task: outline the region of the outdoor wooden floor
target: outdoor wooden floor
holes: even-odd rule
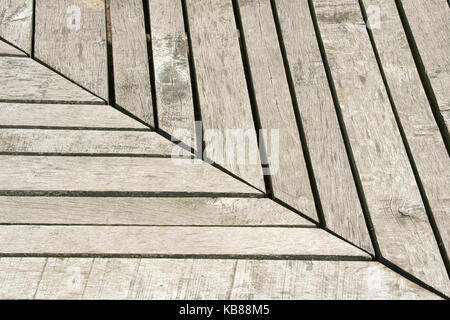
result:
[[[450,168],[448,127],[450,120],[450,9],[447,0],[2,0],[0,4],[0,299],[334,299],[438,299],[450,296],[448,251],[450,247]]]

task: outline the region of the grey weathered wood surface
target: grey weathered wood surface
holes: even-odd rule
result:
[[[187,0],[187,6],[192,44],[199,92],[199,98],[206,143],[206,156],[261,190],[265,190],[251,107],[247,87],[231,0],[221,0],[199,1]],[[241,151],[232,145],[240,138],[245,142],[246,134],[248,141],[248,152]],[[233,137],[231,130],[237,130],[239,138]],[[238,146],[242,148],[243,144],[238,141]],[[245,157],[242,161],[239,157]]]
[[[314,228],[251,227],[215,227],[167,226],[17,226],[5,225],[0,227],[0,252],[4,254],[41,254],[52,255],[59,254],[82,255],[110,255],[175,256],[207,255],[211,257],[229,256],[292,257],[300,258],[304,257],[329,259],[338,258],[344,260],[350,259],[369,260],[370,256],[361,250],[341,240],[322,230]]]
[[[0,103],[0,126],[35,127],[49,127],[99,129],[97,128],[110,129],[140,129],[144,130],[148,128],[139,122],[123,114],[110,106],[102,105],[53,104]]]
[[[450,60],[449,56],[450,48],[450,43],[449,39],[450,31],[450,9],[447,1],[433,0],[424,1],[418,0],[409,0],[405,1],[401,1],[406,14],[409,25],[411,29],[426,71],[428,77],[431,83],[439,108],[448,128],[450,127]]]
[[[268,153],[268,164],[272,172],[271,177],[274,196],[279,199],[284,201],[304,214],[314,219],[318,220],[310,184],[298,128],[284,67],[273,16],[271,9],[270,0],[240,0],[239,4],[243,27],[241,38],[244,37],[247,49],[258,111],[262,129],[268,130],[269,134],[273,130],[278,131],[280,144],[277,150],[279,154],[270,154],[271,147],[267,145]]]
[[[187,39],[186,38],[181,1],[150,0],[149,5],[151,28],[151,37],[155,78],[155,84],[158,113],[159,128],[195,149],[194,109],[191,82],[191,77],[189,68]],[[159,22],[164,20],[164,24]]]
[[[359,200],[335,110],[323,63],[317,41],[309,8],[307,1],[283,0],[275,2],[279,18],[281,31],[285,46],[287,59],[290,70],[308,147],[325,221],[327,227],[348,240],[373,253],[373,248]]]
[[[439,297],[400,276],[377,262],[313,261],[275,261],[219,259],[126,259],[88,258],[8,258],[2,257],[0,261],[0,298],[5,299],[145,299],[334,299],[439,299]]]
[[[36,22],[35,31],[35,57],[84,87],[104,99],[108,99],[108,85],[106,39],[105,6],[104,0],[61,0],[57,1],[51,0],[38,0],[36,4],[35,18]]]
[[[119,154],[140,155],[160,157],[177,157],[181,156],[188,157],[193,155],[177,146],[154,132],[127,131],[87,130],[55,130],[13,129],[0,129],[0,153],[40,153],[95,154]]]
[[[112,45],[114,69],[115,99],[116,104],[124,108],[145,122],[153,126],[154,125],[149,66],[144,18],[143,4],[142,0],[130,0],[126,1],[116,0],[110,0],[110,6]]]
[[[366,6],[378,6],[382,12],[381,21],[381,29],[373,28],[372,31],[389,87],[404,130],[433,214],[448,253],[450,247],[450,161],[438,127],[433,116],[410,50],[394,2],[378,0],[363,0]]]
[[[82,197],[0,197],[0,224],[62,224],[117,225],[212,225],[269,226],[291,226],[314,227],[314,224],[269,199],[235,198],[159,198],[140,198]]]
[[[446,292],[450,291],[448,277],[417,186],[386,92],[371,45],[358,3],[352,0],[331,1],[327,0],[315,0],[316,13],[321,33],[336,87],[337,94],[363,188],[381,252],[384,257],[433,287]]]
[[[0,4],[0,36],[29,54],[31,53],[32,41],[32,0],[3,0]]]
[[[18,49],[7,43],[1,40],[0,41],[0,56],[6,55],[9,56],[17,56],[26,57],[26,54]]]
[[[48,102],[52,101],[90,103],[105,103],[101,100],[80,87],[29,58],[15,57],[0,57],[0,82],[1,86],[0,97],[0,101],[9,100],[17,100],[25,102]]]
[[[257,190],[205,163],[193,163],[187,159],[145,158],[127,157],[82,157],[60,156],[0,156],[0,190],[29,190],[39,191],[43,190],[66,191],[89,191],[106,192],[110,191],[137,192],[152,192],[156,193],[173,192],[194,193],[192,192],[244,194],[251,196],[263,196]]]

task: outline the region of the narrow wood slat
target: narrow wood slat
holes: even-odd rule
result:
[[[195,133],[194,124],[194,109],[191,82],[191,78],[187,53],[187,41],[184,26],[182,7],[181,1],[149,0],[149,6],[151,26],[151,38],[155,76],[156,96],[158,111],[159,128],[195,149],[196,146],[194,140]],[[165,21],[165,23],[160,23],[160,21]]]
[[[275,7],[279,17],[280,27],[292,80],[311,160],[326,226],[344,238],[373,253],[373,248],[357,193],[331,94],[316,37],[307,1],[283,0],[275,2]]]
[[[57,1],[51,0],[40,0],[36,2],[35,51],[35,57],[63,74],[72,80],[104,99],[108,99],[108,85],[106,39],[105,6],[103,0],[61,0]]]
[[[4,55],[11,56],[17,56],[26,57],[26,54],[18,49],[7,43],[1,40],[0,41],[0,57]]]
[[[143,4],[142,0],[131,0],[127,1],[115,0],[110,0],[111,29],[114,70],[115,100],[116,104],[124,108],[142,120],[151,125],[154,126],[150,78],[144,17]]]
[[[139,158],[133,157],[107,157],[33,156],[0,156],[0,190],[24,190],[33,191],[52,190],[56,191],[127,192],[143,192],[162,193],[167,192],[198,193],[220,193],[241,194],[260,196],[259,192],[243,183],[205,163],[197,162],[193,164],[191,160],[183,159]]]
[[[278,155],[270,154],[268,163],[273,172],[271,176],[274,196],[282,200],[303,213],[314,219],[318,220],[310,184],[301,142],[282,58],[274,21],[269,0],[240,0],[239,4],[243,27],[241,38],[244,37],[247,49],[258,110],[262,128],[271,131],[276,130],[279,135]]]
[[[29,54],[31,53],[32,39],[32,0],[2,0],[0,4],[0,36]]]
[[[448,130],[450,123],[450,57],[449,59],[450,45],[449,37],[450,31],[450,8],[447,1],[433,0],[424,1],[418,0],[401,1],[407,17],[408,23],[412,31],[414,39],[418,48],[427,75],[431,84],[439,108]]]
[[[310,228],[252,227],[189,227],[185,226],[177,227],[166,226],[162,227],[142,226],[0,226],[0,252],[4,254],[67,254],[82,255],[97,254],[120,255],[167,256],[173,255],[180,256],[202,255],[215,256],[223,256],[300,257],[314,257],[330,259],[334,257],[341,259],[371,259],[368,254],[320,229]]]
[[[183,156],[188,157],[192,154],[187,152],[161,136],[153,132],[126,131],[68,130],[50,130],[18,129],[0,129],[0,153],[39,153],[84,154],[111,154],[136,155],[160,157],[178,157]]]
[[[381,252],[384,257],[408,272],[437,289],[448,293],[448,277],[421,198],[384,86],[366,29],[358,3],[352,0],[314,0],[318,21],[336,88],[337,94],[363,188]]]
[[[56,127],[65,128],[118,129],[148,129],[145,125],[123,114],[110,106],[102,105],[54,104],[34,104],[6,103],[0,103],[0,126],[33,127]]]
[[[139,259],[45,258],[0,258],[0,298],[5,299],[193,299],[287,299],[362,299],[439,299],[439,297],[400,276],[377,262],[313,261],[266,261],[221,259]]]
[[[21,57],[0,57],[0,81],[2,88],[0,92],[0,101],[11,100],[16,100],[26,102],[68,102],[91,103],[105,103],[101,100],[80,87],[31,59],[25,59]]]
[[[289,226],[314,227],[314,224],[269,199],[235,198],[139,198],[71,197],[0,197],[0,224],[76,224],[105,225],[215,225],[268,226],[273,225],[280,226],[284,225]]]
[[[378,0],[364,0],[365,7],[376,6],[380,7],[382,28],[373,28],[372,31],[391,93],[410,147],[434,217],[447,252],[450,248],[450,161],[438,127],[437,126],[424,91],[405,35],[403,31],[401,21],[396,11],[395,3]]]
[[[192,1],[188,0],[187,5],[194,61],[198,84],[199,98],[206,143],[206,156],[261,190],[265,190],[252,114],[241,56],[231,0]],[[244,148],[247,139],[248,148]],[[237,136],[232,135],[235,129]],[[245,151],[238,150],[243,147]],[[237,148],[232,144],[237,143]]]

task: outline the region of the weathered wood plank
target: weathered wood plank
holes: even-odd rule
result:
[[[91,105],[55,104],[30,104],[8,103],[0,103],[0,126],[33,127],[47,127],[99,129],[147,129],[147,127],[139,122],[123,114],[110,106],[102,105],[95,106]]]
[[[114,70],[115,100],[116,104],[124,108],[145,122],[154,126],[149,67],[144,17],[143,4],[142,0],[120,1],[122,0],[110,0],[111,29]]]
[[[169,192],[196,193],[220,193],[243,194],[255,196],[263,195],[255,189],[222,172],[206,163],[194,163],[186,159],[177,159],[122,157],[101,157],[39,156],[0,156],[0,190],[26,190],[31,191],[52,190],[57,191],[138,192],[164,193]]]
[[[358,2],[351,0],[332,1],[328,0],[314,0],[319,25],[343,116],[369,210],[373,222],[381,252],[384,257],[438,290],[449,292],[448,277],[421,198],[386,92],[378,67]]]
[[[312,223],[269,199],[235,198],[141,198],[66,197],[0,197],[0,224],[72,224],[111,225],[215,225],[268,226],[272,225],[281,226],[290,226],[313,227]]]
[[[17,56],[26,57],[26,54],[18,49],[7,43],[1,40],[0,41],[0,56],[4,55],[11,56]]]
[[[104,99],[108,99],[108,85],[106,39],[105,6],[103,0],[62,0],[58,1],[48,0],[40,0],[36,2],[35,51],[35,57],[63,74],[72,80]]]
[[[450,31],[450,27],[449,23],[450,17],[450,8],[448,2],[437,0],[420,1],[422,0],[408,0],[401,2],[406,13],[408,22],[413,34],[414,39],[417,45],[425,70],[433,89],[440,111],[448,129],[450,125],[450,60],[449,56],[450,48],[450,43],[449,39]]]
[[[372,31],[383,67],[390,90],[411,150],[434,217],[448,253],[450,247],[450,161],[438,127],[433,116],[410,50],[407,39],[403,31],[401,21],[397,13],[395,3],[391,1],[373,0],[364,0],[365,7],[376,6],[380,7],[382,28],[373,28]]]
[[[158,114],[159,128],[170,134],[177,139],[184,142],[191,147],[196,148],[194,138],[195,134],[194,115],[194,109],[190,73],[187,52],[187,45],[181,1],[150,0],[149,5],[151,28],[153,58],[155,75],[156,97],[158,109]],[[165,20],[165,23],[158,23]]]
[[[231,0],[218,0],[198,1],[188,0],[187,4],[192,46],[198,85],[200,105],[206,144],[205,153],[207,157],[261,190],[265,190],[251,107],[247,88]]]
[[[243,33],[240,37],[245,37],[245,42],[247,49],[258,111],[262,128],[268,131],[277,130],[280,144],[278,148],[279,156],[273,155],[268,160],[269,168],[274,168],[271,177],[274,196],[314,219],[318,220],[302,148],[302,145],[284,67],[273,16],[271,9],[270,0],[239,0],[239,8],[242,18]]]
[[[29,54],[31,53],[32,41],[32,0],[2,0],[0,7],[0,36]]]
[[[213,257],[228,256],[294,257],[314,257],[328,259],[371,259],[368,254],[320,229],[310,228],[252,227],[229,227],[147,226],[14,226],[6,225],[0,227],[0,252],[4,254],[63,254],[86,255],[93,254],[158,256],[175,255],[179,256],[206,255]]]
[[[177,146],[161,136],[153,132],[128,131],[68,130],[55,130],[13,129],[0,129],[0,153],[50,153],[73,154],[105,154],[140,155],[160,157],[180,157],[178,156],[190,157],[192,154]]]
[[[36,62],[31,59],[19,57],[0,57],[0,81],[2,90],[0,92],[0,100],[17,100],[25,102],[40,102],[59,101],[63,102],[96,103],[102,104],[104,102],[80,87]]]
[[[196,259],[134,259],[48,258],[0,258],[0,298],[5,299],[179,299],[251,299],[348,299],[406,299],[410,300],[425,299],[439,299],[439,297],[409,281],[376,262],[298,261],[276,261]]]
[[[373,249],[359,200],[349,163],[336,113],[316,37],[307,1],[283,0],[274,2],[279,18],[280,26],[296,97],[314,172],[317,187],[327,228],[359,246],[373,253]]]

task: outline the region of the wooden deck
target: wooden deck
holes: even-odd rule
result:
[[[440,0],[290,0],[3,0],[0,5],[0,299],[440,299],[450,297],[449,265],[450,232],[450,148],[448,128],[450,120],[449,2]]]

